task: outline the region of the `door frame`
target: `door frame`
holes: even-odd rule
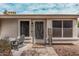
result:
[[[19,19],[18,22],[18,36],[20,36],[20,22],[23,21],[29,21],[29,36],[25,37],[26,38],[31,38],[31,19]]]
[[[35,43],[45,43],[45,34],[46,36],[45,31],[46,31],[45,28],[45,20],[43,19],[35,19],[37,20],[33,20],[33,28],[34,26],[33,31],[33,36],[34,40],[33,38],[34,42]],[[44,31],[44,39],[36,39],[35,36],[35,22],[43,22],[44,24],[43,23],[44,29],[43,27]]]

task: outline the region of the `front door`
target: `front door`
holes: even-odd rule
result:
[[[25,37],[29,37],[29,28],[30,22],[28,21],[20,21],[20,35],[25,35]]]
[[[44,43],[45,42],[44,38],[45,40],[45,24],[44,20],[34,20],[34,42],[37,43]]]

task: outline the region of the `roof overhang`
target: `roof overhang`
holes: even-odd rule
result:
[[[62,16],[62,14],[58,15],[46,15],[46,14],[44,15],[40,14],[42,15],[39,14],[37,15],[0,15],[0,18],[79,18],[79,15],[67,15],[63,14]]]

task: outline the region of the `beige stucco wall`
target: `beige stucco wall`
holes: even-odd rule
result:
[[[9,36],[12,37],[17,37],[18,29],[17,31],[18,27],[18,19],[2,19],[1,22],[1,37]]]
[[[18,19],[1,19],[1,30],[0,28],[1,32],[0,30],[1,34],[0,36],[3,37],[8,36],[13,37],[17,37],[18,35],[19,30],[18,29]],[[55,19],[49,19],[51,20],[47,20],[47,33],[45,34],[47,34],[46,38],[48,38],[48,28],[52,28],[52,20],[57,20]],[[77,37],[76,30],[76,21],[77,20],[71,19],[74,20],[73,23],[74,27],[73,25],[73,30],[74,34],[73,32],[73,37]],[[25,20],[27,20],[26,18]],[[23,19],[22,18],[22,20],[23,20]],[[59,20],[60,20],[60,19],[59,18]],[[66,20],[67,20],[67,19],[66,18]],[[68,18],[68,20],[69,20],[69,19]]]
[[[0,37],[1,35],[1,18],[0,20]]]
[[[77,27],[78,29],[77,24],[77,20],[73,20],[73,37],[78,38],[78,34]]]

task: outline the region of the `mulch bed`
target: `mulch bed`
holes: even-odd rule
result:
[[[79,45],[53,45],[53,47],[58,55],[61,56],[79,56]]]

